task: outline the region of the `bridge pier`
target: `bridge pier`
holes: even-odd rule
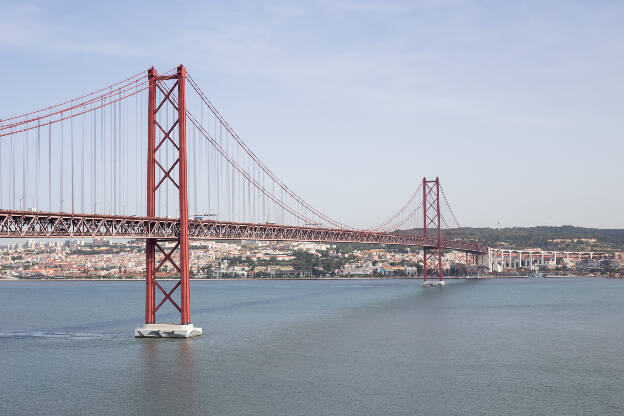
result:
[[[156,323],[148,324],[146,323],[143,327],[135,329],[135,338],[189,338],[203,335],[202,334],[202,328],[196,328],[191,324],[184,325],[178,324],[154,324]]]

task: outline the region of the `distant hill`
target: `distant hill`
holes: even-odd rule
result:
[[[567,251],[582,250],[605,251],[624,251],[624,229],[602,229],[577,227],[568,225],[556,227],[541,226],[535,227],[518,227],[498,229],[494,228],[463,228],[463,233],[457,229],[443,230],[443,238],[447,239],[460,238],[466,236],[490,247],[529,248],[540,248]],[[406,233],[421,235],[423,230],[411,230]]]

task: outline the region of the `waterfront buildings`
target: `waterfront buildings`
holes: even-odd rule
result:
[[[190,243],[191,276],[195,278],[252,277],[365,276],[417,276],[422,274],[423,255],[421,249],[398,247],[376,247],[361,249],[345,245],[304,242],[204,241]],[[22,243],[11,244],[0,250],[0,277],[36,278],[143,278],[145,273],[144,241],[126,241],[99,239],[91,242],[78,240],[52,241],[28,240]],[[610,259],[603,256],[583,255],[573,256],[538,255],[535,248],[526,252],[512,253],[511,258],[508,249],[502,259],[494,254],[493,259],[498,262],[494,273],[513,274],[523,270],[528,273],[538,270],[553,272],[558,270],[567,271],[575,270],[581,273],[618,270],[623,264],[624,252],[617,252]],[[458,252],[444,252],[442,263],[446,275],[474,275],[478,272],[471,256]],[[161,269],[165,275],[174,276],[175,270],[166,265]],[[486,273],[488,268],[484,263],[478,273]],[[165,248],[172,248],[173,244],[164,243]]]

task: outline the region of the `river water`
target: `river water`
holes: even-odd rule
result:
[[[143,282],[74,282],[68,281],[0,282],[0,415],[389,415],[624,415],[624,280],[578,279],[485,279],[448,282],[445,288],[421,288],[417,280],[263,281],[192,281],[191,286],[192,319],[205,332],[203,337],[190,340],[134,340],[133,329],[143,321]],[[159,321],[176,321],[176,316],[171,309],[158,315]]]

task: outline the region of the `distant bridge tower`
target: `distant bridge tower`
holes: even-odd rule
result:
[[[440,281],[442,279],[442,242],[440,224],[441,219],[440,210],[440,202],[439,198],[440,192],[440,182],[438,177],[434,180],[428,180],[423,177],[423,233],[424,237],[428,237],[428,229],[436,233],[437,241],[436,246],[423,247],[423,277],[426,282],[428,274],[428,269],[436,270]]]

